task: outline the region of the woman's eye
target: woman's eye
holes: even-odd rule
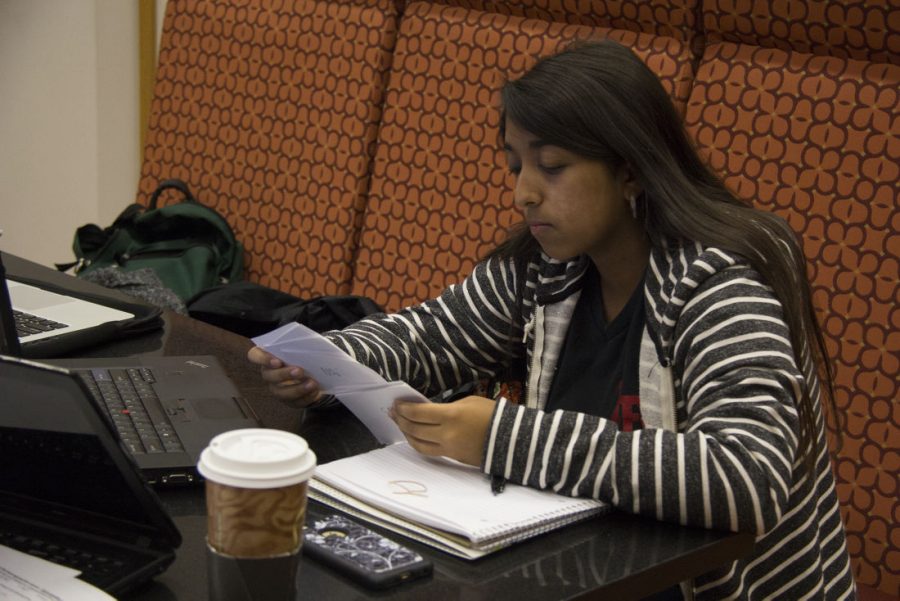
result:
[[[543,164],[539,166],[541,170],[545,173],[549,175],[554,175],[559,173],[565,168],[565,164],[551,164],[545,165]]]

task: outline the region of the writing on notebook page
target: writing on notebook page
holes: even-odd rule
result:
[[[389,482],[392,494],[404,495],[411,495],[423,497],[428,497],[428,488],[424,483],[408,480],[393,480]]]

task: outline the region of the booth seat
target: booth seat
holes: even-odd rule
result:
[[[369,296],[391,311],[434,296],[469,272],[485,251],[503,238],[508,227],[519,217],[511,202],[512,178],[507,172],[497,131],[499,124],[499,90],[505,80],[527,71],[537,56],[550,54],[571,40],[595,36],[609,37],[632,47],[662,79],[664,85],[683,111],[693,74],[689,47],[681,41],[632,31],[553,22],[421,2],[409,3],[401,19],[387,90],[354,272],[352,293]]]
[[[830,436],[838,450],[834,464],[854,573],[863,599],[900,598],[900,502],[898,496],[900,421],[900,190],[900,7],[891,0],[849,0],[840,3],[817,0],[432,0],[424,3],[401,0],[170,0],[165,16],[138,199],[145,204],[161,178],[185,179],[201,201],[222,211],[245,246],[247,279],[302,297],[353,293],[369,296],[390,311],[423,300],[462,278],[518,217],[511,203],[511,185],[497,138],[499,87],[543,56],[578,38],[609,37],[629,46],[660,76],[702,154],[740,197],[783,216],[796,231],[807,254],[816,307],[834,363],[837,415],[829,415]]]
[[[345,293],[349,291],[376,138],[381,119],[384,89],[395,43],[398,16],[393,2],[208,2],[193,0],[169,2],[161,35],[156,78],[137,201],[145,204],[160,180],[174,176],[187,182],[200,201],[217,208],[229,221],[246,250],[245,275],[249,280],[299,296]]]
[[[704,155],[739,195],[784,217],[803,240],[817,313],[833,363],[837,415],[830,416],[831,439],[838,450],[834,465],[853,569],[862,598],[900,599],[900,345],[900,55],[900,6],[895,2],[804,2],[703,0],[701,17],[706,43],[688,103],[686,125]]]

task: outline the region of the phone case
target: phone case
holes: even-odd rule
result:
[[[414,551],[342,515],[336,514],[313,520],[304,529],[303,553],[332,567],[354,580],[372,588],[385,588],[430,574],[433,568],[432,563]]]

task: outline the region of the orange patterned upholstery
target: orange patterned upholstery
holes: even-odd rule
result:
[[[900,178],[900,66],[813,55],[730,43],[710,45],[700,65],[685,119],[701,150],[739,195],[783,216],[803,238],[816,303],[836,369],[836,403],[842,422],[843,447],[834,463],[856,580],[897,597],[900,587],[900,487],[900,403],[900,205],[897,183]]]
[[[702,0],[702,26],[706,32],[710,43],[721,40],[822,55],[886,63],[900,64],[900,4],[895,0],[812,0],[796,1],[774,0]]]
[[[432,4],[440,4],[464,7],[487,12],[575,24],[607,27],[671,37],[686,42],[691,42],[697,32],[696,21],[700,0],[519,0],[433,0]]]
[[[371,297],[391,311],[430,298],[471,271],[478,259],[505,235],[505,229],[519,217],[510,199],[511,185],[497,137],[499,89],[505,78],[523,73],[538,56],[548,54],[569,40],[604,35],[630,45],[662,78],[665,86],[683,108],[692,74],[689,49],[677,40],[626,31],[546,22],[415,2],[408,6],[402,18],[388,87],[360,246],[354,273],[353,293]]]
[[[157,79],[137,201],[145,203],[160,180],[172,177],[184,179],[203,203],[216,207],[229,220],[246,250],[245,266],[248,279],[303,297],[350,291],[350,265],[358,237],[374,141],[380,117],[384,78],[396,33],[396,14],[391,1],[358,3],[348,2],[252,0],[221,2],[183,0],[169,2],[161,41]]]

